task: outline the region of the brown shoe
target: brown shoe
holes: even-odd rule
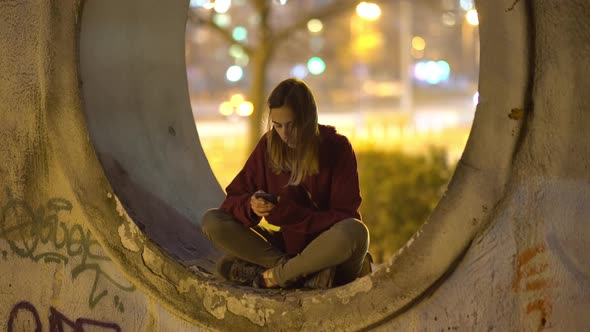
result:
[[[253,280],[262,272],[266,269],[265,268],[256,264],[251,263],[232,256],[225,256],[217,263],[217,271],[226,280],[243,285],[252,285]]]
[[[327,289],[332,288],[334,280],[335,273],[336,267],[331,267],[320,271],[316,273],[307,279],[304,283],[303,287],[310,289]]]

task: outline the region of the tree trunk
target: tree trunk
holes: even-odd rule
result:
[[[270,54],[268,48],[264,47],[260,47],[254,54],[252,60],[252,80],[249,93],[249,99],[252,103],[254,107],[253,113],[249,119],[249,134],[248,147],[247,151],[252,151],[263,133],[262,128],[263,115],[266,109],[265,101],[266,77]]]

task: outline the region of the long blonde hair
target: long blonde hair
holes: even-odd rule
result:
[[[278,84],[271,93],[267,102],[269,110],[267,139],[270,164],[271,169],[277,174],[286,171],[290,171],[291,175],[287,185],[298,185],[307,177],[319,173],[319,132],[317,110],[315,99],[309,87],[301,80],[290,78]],[[280,137],[272,125],[270,114],[274,108],[278,108],[288,106],[295,115],[293,125],[296,130],[296,143],[295,148],[290,148]]]

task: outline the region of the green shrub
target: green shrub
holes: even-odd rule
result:
[[[361,212],[364,221],[369,229],[371,237],[370,250],[374,257],[376,263],[381,263],[405,244],[427,218],[443,194],[454,169],[454,165],[449,165],[446,150],[439,148],[431,148],[426,153],[419,155],[405,153],[397,151],[357,151],[359,176],[363,201],[361,207]]]

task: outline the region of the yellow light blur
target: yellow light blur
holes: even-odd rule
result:
[[[416,36],[412,38],[412,45],[413,49],[418,50],[416,51],[421,51],[425,49],[426,44],[425,39],[419,36]]]
[[[237,114],[240,116],[246,117],[249,116],[253,113],[254,108],[252,103],[248,101],[245,101],[240,103],[237,109]]]
[[[232,115],[234,111],[234,108],[231,102],[227,101],[223,102],[222,102],[219,108],[219,112],[221,115],[228,116]]]
[[[479,23],[478,14],[476,10],[474,9],[470,9],[472,10],[467,11],[466,16],[465,16],[467,21],[470,25],[477,26]]]
[[[363,84],[363,92],[368,95],[371,95],[381,97],[386,97],[397,96],[401,95],[401,86],[399,83],[391,81],[377,82],[379,81],[366,80]]]
[[[319,33],[323,28],[323,24],[320,20],[316,19],[312,19],[308,21],[307,26],[308,30],[313,33]]]
[[[377,20],[380,16],[381,14],[381,10],[379,6],[377,4],[363,1],[357,5],[356,10],[357,15],[362,18],[371,21]]]
[[[382,43],[382,38],[378,34],[372,33],[367,33],[356,38],[353,42],[354,51],[360,54],[364,52],[364,51],[373,50],[379,47]]]
[[[243,95],[238,93],[231,96],[230,101],[234,106],[236,106],[243,102],[244,102],[245,99]]]
[[[234,111],[238,115],[244,117],[250,116],[253,112],[254,108],[252,102],[246,101],[244,95],[239,93],[236,93],[231,96],[229,101],[222,102],[219,107],[219,114],[226,116],[230,116],[234,114]]]

